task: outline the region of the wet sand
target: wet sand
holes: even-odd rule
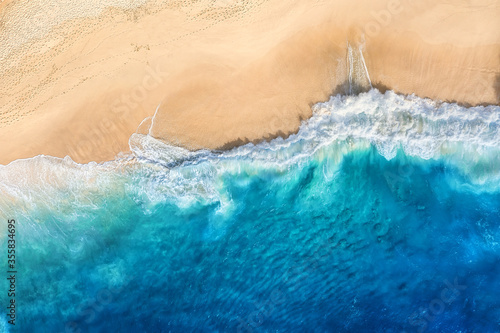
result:
[[[269,1],[171,1],[166,4],[155,0],[128,8],[121,4],[88,16],[88,10],[70,10],[66,1],[54,2],[44,19],[35,15],[26,20],[26,5],[17,0],[7,0],[0,4],[0,74],[0,164],[41,154],[63,157],[68,155],[77,162],[106,161],[127,150],[130,135],[138,131],[190,149],[225,149],[240,144],[287,135],[296,131],[301,121],[311,116],[311,104],[328,99],[329,95],[349,92],[349,71],[358,90],[368,89],[365,67],[373,86],[381,90],[390,89],[401,93],[471,105],[500,104],[500,4],[495,1],[411,1],[407,0],[395,1]]]

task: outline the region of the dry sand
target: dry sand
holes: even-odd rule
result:
[[[470,105],[500,104],[500,3],[495,0],[290,0],[254,0],[145,1],[103,0],[86,1],[86,7],[63,0],[52,0],[50,6],[38,1],[3,0],[0,7],[0,164],[41,154],[63,157],[67,155],[80,162],[112,160],[119,152],[128,151],[128,140],[145,118],[155,115],[142,123],[138,131],[190,149],[218,149],[294,133],[303,119],[311,116],[311,105],[337,93],[346,93],[350,61],[360,71],[362,52],[371,81],[376,88]],[[356,82],[363,90],[367,83],[364,73],[358,73]],[[354,53],[348,58],[348,44]],[[39,9],[48,8],[41,16]]]

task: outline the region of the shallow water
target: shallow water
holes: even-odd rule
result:
[[[18,294],[16,298],[18,319],[14,332],[425,332],[500,332],[500,193],[500,107],[466,108],[373,90],[358,96],[336,97],[315,106],[313,118],[304,123],[297,135],[254,146],[250,144],[225,152],[189,152],[164,145],[147,136],[134,136],[130,142],[135,158],[102,164],[77,165],[70,160],[45,157],[17,161],[0,168],[2,219],[17,219]],[[0,302],[7,304],[6,294],[1,292]],[[0,246],[6,248],[6,237],[1,237]],[[0,286],[7,291],[6,281]]]

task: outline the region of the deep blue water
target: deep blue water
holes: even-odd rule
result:
[[[500,199],[498,126],[480,115],[486,112],[498,112],[497,108],[468,110],[453,106],[453,114],[439,120],[440,106],[373,91],[368,94],[331,101],[335,112],[348,114],[342,119],[319,113],[294,137],[255,147],[251,145],[225,154],[204,153],[172,164],[171,157],[139,157],[107,166],[75,166],[72,162],[40,157],[0,169],[3,180],[2,218],[17,219],[18,269],[17,322],[15,328],[5,324],[9,332],[428,332],[500,332]],[[366,130],[341,133],[332,123]],[[384,123],[376,138],[360,135]],[[372,102],[384,116],[376,118],[369,110]],[[2,304],[7,304],[6,294],[0,291]],[[460,118],[460,112],[474,114],[478,115]],[[397,106],[397,110],[387,108],[387,102]],[[388,121],[387,113],[398,115]],[[396,127],[397,135],[386,129]],[[438,134],[427,128],[439,128]],[[399,135],[398,142],[388,142]]]

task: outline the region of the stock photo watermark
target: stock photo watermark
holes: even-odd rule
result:
[[[126,120],[138,106],[146,100],[152,91],[158,88],[169,74],[169,72],[163,70],[161,64],[158,64],[153,67],[148,65],[145,69],[145,74],[140,84],[137,85],[127,93],[122,93],[120,97],[113,101],[110,106],[111,114],[119,117],[120,121],[115,122],[107,115],[103,118],[88,132],[84,136],[80,137],[76,146],[69,147],[70,156],[77,158],[85,158],[93,149],[97,149],[102,143],[103,138],[111,133],[116,127],[121,125],[122,121]]]
[[[381,31],[389,26],[396,21],[399,15],[406,11],[406,12],[434,7],[440,1],[428,0],[388,0],[384,9],[370,11],[370,15],[373,19],[363,25],[363,32],[369,37],[376,37]]]
[[[85,326],[91,325],[97,318],[97,317],[107,306],[120,299],[123,292],[133,279],[127,275],[124,280],[124,282],[118,286],[108,286],[107,288],[103,288],[98,291],[94,297],[89,298],[80,304],[77,308],[77,318],[74,320],[66,323],[64,329],[65,330],[59,333],[81,333]]]
[[[418,311],[413,312],[407,319],[409,324],[415,328],[412,330],[405,330],[400,333],[405,333],[416,332],[421,333],[425,332],[430,323],[434,322],[439,315],[443,314],[448,306],[449,306],[458,299],[463,291],[467,289],[467,286],[460,284],[457,277],[454,278],[453,283],[446,279],[443,282],[445,286],[440,292],[438,296],[430,301],[427,306],[418,308]]]
[[[345,240],[334,241],[331,237],[322,241],[312,254],[303,262],[298,262],[284,271],[279,280],[281,285],[276,287],[269,293],[269,297],[263,302],[253,301],[252,304],[256,309],[243,318],[239,316],[236,319],[236,333],[251,333],[265,323],[266,319],[270,319],[291,296],[290,294],[298,291],[302,283],[316,275],[322,263],[328,260],[332,255],[333,248],[341,248],[345,246]],[[338,215],[339,219],[345,218],[344,211]]]
[[[17,271],[18,269],[16,261],[16,219],[7,219],[7,247],[6,251],[7,255],[7,272],[6,270],[8,285],[7,295],[9,299],[7,306],[7,320],[9,325],[16,326],[16,306],[17,308],[16,299],[16,286],[18,278],[17,277]]]

